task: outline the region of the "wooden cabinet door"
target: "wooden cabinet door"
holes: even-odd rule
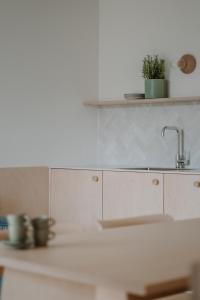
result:
[[[102,172],[100,171],[76,170],[58,169],[51,169],[51,195],[50,206],[51,216],[56,219],[56,222],[61,223],[67,222],[74,223],[78,223],[86,225],[91,225],[95,223],[98,219],[102,219]]]
[[[164,212],[172,216],[176,219],[186,219],[200,217],[200,175],[196,175],[184,174],[186,175],[178,174],[165,174],[164,177]]]
[[[124,172],[120,172],[104,171],[103,174],[103,219],[110,219],[131,217],[144,215],[155,214],[163,214],[163,175],[161,174],[150,173]]]
[[[14,214],[19,213],[26,213],[32,217],[42,214],[49,214],[49,169],[46,167],[20,167],[18,168],[0,168],[0,215]]]

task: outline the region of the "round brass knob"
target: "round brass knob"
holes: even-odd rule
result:
[[[152,181],[153,185],[157,185],[155,186],[159,185],[159,180],[157,179],[153,179]]]
[[[98,182],[99,181],[99,177],[97,176],[93,176],[92,179],[94,182]]]
[[[200,187],[200,181],[195,181],[193,185],[198,188]]]

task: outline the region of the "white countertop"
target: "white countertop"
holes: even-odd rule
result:
[[[124,172],[128,172],[157,173],[166,173],[171,174],[169,173],[182,174],[200,174],[200,168],[196,168],[192,169],[188,168],[180,170],[181,169],[173,169],[173,167],[158,167],[157,171],[156,169],[155,171],[156,167],[149,167],[149,169],[143,169],[146,167],[140,167],[120,166],[80,166],[82,167],[76,166],[51,166],[48,168],[55,169],[60,169],[79,170],[98,171],[103,171]]]
[[[124,172],[132,172],[147,173],[176,174],[183,174],[181,175],[188,174],[192,175],[195,174],[200,174],[200,168],[193,168],[195,169],[190,168],[182,169],[183,170],[172,168],[174,167],[162,167],[158,166],[156,170],[156,167],[148,167],[151,169],[143,169],[147,167],[145,167],[141,166],[141,168],[137,166],[115,166],[95,165],[75,166],[70,165],[66,166],[51,165],[51,166],[40,165],[36,166],[27,166],[1,167],[0,169],[8,169],[29,168],[38,168],[57,169],[78,170],[99,171]]]

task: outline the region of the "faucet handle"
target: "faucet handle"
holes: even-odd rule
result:
[[[190,164],[190,153],[189,151],[187,152],[184,151],[184,153],[181,157],[178,153],[176,156],[176,167],[179,169],[184,169],[185,167],[186,166]]]

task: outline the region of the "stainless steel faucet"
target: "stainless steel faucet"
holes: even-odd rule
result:
[[[176,168],[179,169],[184,169],[186,165],[189,165],[189,159],[186,159],[186,157],[184,151],[184,133],[183,129],[177,128],[179,127],[171,126],[164,126],[162,129],[161,134],[164,138],[165,134],[165,131],[168,130],[173,130],[177,132],[178,140],[178,149],[176,157]]]

